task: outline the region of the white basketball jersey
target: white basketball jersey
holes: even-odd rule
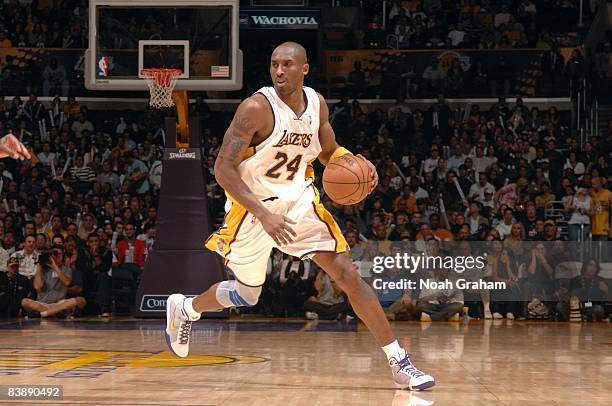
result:
[[[310,182],[306,178],[306,171],[309,164],[319,156],[321,149],[318,135],[319,123],[320,101],[315,91],[308,87],[303,87],[306,100],[306,108],[303,114],[298,117],[294,111],[280,99],[273,87],[263,87],[257,93],[263,94],[270,103],[274,117],[274,126],[270,136],[254,148],[254,154],[244,160],[238,167],[238,171],[242,179],[257,198],[262,199],[277,197],[282,200],[293,201],[298,200]]]

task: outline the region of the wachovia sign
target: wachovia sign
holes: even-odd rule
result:
[[[240,29],[311,29],[315,30],[319,28],[320,20],[320,10],[240,10]]]

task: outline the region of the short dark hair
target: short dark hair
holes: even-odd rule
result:
[[[53,241],[53,239],[58,238],[60,238],[63,244],[65,241],[65,240],[63,236],[64,235],[59,234],[55,234],[55,236],[54,234],[51,240]]]

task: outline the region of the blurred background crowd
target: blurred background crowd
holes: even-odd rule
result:
[[[337,220],[350,245],[352,259],[359,264],[371,262],[376,255],[387,255],[413,242],[503,242],[486,249],[497,250],[490,261],[490,279],[526,279],[538,272],[548,275],[558,261],[539,253],[536,242],[567,241],[572,262],[580,262],[579,279],[538,297],[545,310],[526,295],[532,288],[521,283],[511,300],[490,297],[469,310],[474,317],[570,317],[571,298],[601,306],[588,317],[607,318],[608,283],[598,275],[610,260],[610,167],[612,119],[591,132],[583,119],[589,112],[585,99],[605,102],[609,86],[612,46],[604,38],[588,53],[582,45],[585,33],[580,22],[595,18],[598,2],[563,0],[486,1],[387,1],[338,1],[337,7],[362,6],[361,23],[333,38],[328,30],[323,43],[326,49],[467,49],[500,52],[486,65],[473,58],[468,67],[461,58],[428,60],[423,69],[400,63],[399,71],[386,72],[380,87],[371,82],[372,64],[356,62],[346,76],[329,76],[314,61],[308,83],[330,98],[330,120],[340,144],[374,162],[381,178],[378,187],[362,204],[339,207],[324,195],[321,200]],[[0,66],[0,136],[11,132],[29,147],[35,157],[30,161],[0,160],[0,312],[4,317],[94,314],[105,317],[125,310],[154,243],[165,137],[162,112],[151,110],[109,110],[80,101],[83,68],[66,64],[61,55],[66,48],[80,52],[87,47],[87,1],[23,1],[4,1],[0,18],[0,50],[5,49]],[[270,259],[269,276],[260,304],[248,312],[267,315],[319,318],[353,317],[344,297],[314,263],[297,261],[276,251]],[[214,163],[232,113],[206,102],[216,94],[201,94],[190,104],[191,114],[201,116],[209,208],[217,227],[223,220],[224,192],[214,180]],[[390,318],[451,318],[462,310],[468,292],[451,292],[443,299],[393,290],[379,293]],[[566,96],[569,104],[523,102],[530,89],[519,82],[512,48],[537,50],[536,64],[530,66],[539,93],[549,96]],[[247,85],[241,96],[267,83],[267,62],[257,44],[244,45]],[[44,285],[50,288],[45,297],[57,305],[50,313],[37,311],[34,292]],[[45,48],[53,57],[42,62],[18,57],[21,48]],[[480,87],[488,102],[448,102],[446,97],[464,97]],[[358,100],[378,96],[387,83],[392,102],[380,104]],[[570,294],[587,287],[603,294],[596,300]],[[507,243],[527,244],[521,255],[507,249]],[[59,282],[52,271],[57,265],[70,277]],[[454,304],[447,309],[430,309],[433,302]],[[517,308],[496,307],[495,302],[508,302]],[[392,281],[399,277],[391,271],[382,276]],[[363,272],[363,277],[374,283],[374,275]],[[145,23],[133,29],[151,29]]]

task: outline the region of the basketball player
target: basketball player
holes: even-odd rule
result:
[[[271,56],[270,71],[273,87],[264,87],[241,103],[225,135],[215,166],[215,177],[227,194],[225,225],[207,239],[206,247],[220,254],[236,278],[213,285],[204,294],[188,299],[180,294],[172,294],[167,301],[167,320],[166,339],[173,353],[180,357],[187,357],[192,322],[198,320],[202,312],[237,306],[252,306],[256,304],[266,277],[267,262],[273,246],[294,257],[313,259],[347,294],[355,313],[368,327],[388,357],[395,383],[398,387],[419,390],[433,387],[435,380],[413,366],[408,353],[398,344],[374,292],[361,278],[347,254],[348,246],[331,214],[320,203],[318,190],[312,185],[313,177],[311,162],[317,159],[325,165],[334,158],[351,152],[336,144],[334,132],[328,120],[328,107],[323,97],[312,89],[302,85],[309,68],[305,49],[299,44],[288,42],[276,47]],[[371,169],[373,191],[378,181],[375,167],[366,160]]]

